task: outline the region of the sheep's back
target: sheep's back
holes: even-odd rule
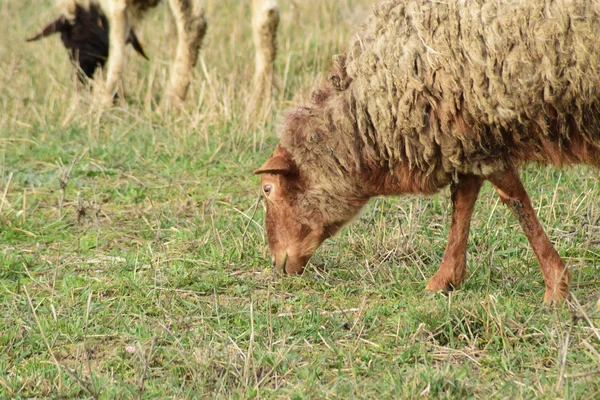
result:
[[[599,132],[592,127],[600,125],[598,107],[600,95],[600,5],[598,1],[552,1],[548,0],[439,2],[410,0],[398,0],[382,3],[354,40],[348,52],[347,71],[353,82],[350,89],[357,102],[357,122],[366,143],[375,143],[382,162],[392,163],[407,157],[414,167],[432,170],[440,166],[452,173],[486,173],[509,162],[511,146],[537,140],[532,135],[549,135],[550,124],[547,113],[548,107],[575,122],[586,139],[600,144]],[[569,129],[566,118],[564,125],[558,127],[560,141],[568,139]]]

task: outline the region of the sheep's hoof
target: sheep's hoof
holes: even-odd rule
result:
[[[442,279],[438,278],[437,273],[434,277],[430,278],[425,288],[426,291],[432,292],[436,292],[440,291],[447,292],[452,291],[455,287],[451,282],[447,280],[442,278]]]
[[[551,305],[558,305],[569,299],[570,297],[569,291],[571,276],[570,272],[568,270],[564,270],[559,278],[559,282],[554,285],[547,286],[546,291],[544,297],[544,303]]]
[[[566,295],[557,291],[550,290],[546,290],[546,292],[544,296],[544,303],[545,303],[551,306],[556,306],[561,304],[570,297],[568,293]]]
[[[559,305],[570,298],[569,292],[569,288],[568,284],[561,284],[561,287],[555,289],[555,290],[551,289],[547,289],[544,296],[544,303],[553,306]]]
[[[113,95],[109,93],[104,93],[102,96],[100,104],[102,108],[107,109],[115,106],[118,105],[119,100],[117,95]]]
[[[183,110],[184,102],[180,97],[172,95],[166,95],[161,104],[161,108],[168,113],[178,113]]]
[[[453,268],[450,272],[447,268],[440,267],[440,268],[433,277],[430,278],[426,286],[425,290],[433,292],[440,291],[448,292],[459,288],[464,278],[464,272],[461,272],[461,270],[455,271],[457,270]]]

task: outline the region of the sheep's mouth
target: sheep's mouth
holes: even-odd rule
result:
[[[297,257],[286,253],[283,258],[282,261],[277,263],[277,269],[281,271],[284,275],[302,275],[308,262],[310,257],[303,256]]]
[[[285,275],[286,273],[287,275],[286,266],[289,254],[286,252],[282,261],[281,265],[281,269]]]

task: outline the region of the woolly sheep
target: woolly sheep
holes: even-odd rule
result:
[[[518,174],[519,167],[529,161],[559,165],[583,163],[600,168],[600,2],[579,0],[514,0],[454,2],[438,2],[418,0],[397,0],[381,3],[356,36],[346,53],[334,57],[329,76],[313,94],[311,104],[298,106],[287,113],[278,144],[267,162],[258,170],[266,205],[265,225],[274,266],[290,274],[301,273],[317,247],[347,223],[374,196],[410,193],[433,194],[450,184],[453,212],[447,247],[440,268],[427,284],[428,291],[449,290],[458,287],[465,278],[466,246],[472,212],[481,185],[486,179],[493,184],[501,200],[514,212],[540,264],[546,287],[544,302],[555,303],[568,297],[570,274],[540,224]]]
[[[122,75],[124,60],[124,51],[126,44],[131,43],[137,52],[146,57],[133,29],[147,10],[156,6],[161,0],[58,0],[60,16],[27,41],[34,41],[60,31],[63,43],[67,48],[72,59],[79,66],[79,79],[92,78],[97,66],[103,67],[108,58],[108,62],[104,92],[104,103],[110,103],[118,90]],[[200,0],[169,0],[169,18],[175,22],[178,39],[175,58],[171,68],[169,85],[166,92],[167,106],[172,102],[179,103],[185,99],[192,73],[207,26]],[[253,0],[253,24],[257,54],[255,77],[257,100],[269,93],[272,80],[272,66],[275,55],[275,34],[279,20],[279,12],[276,0]]]

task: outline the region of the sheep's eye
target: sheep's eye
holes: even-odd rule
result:
[[[268,184],[263,187],[264,194],[268,196],[270,193],[272,189],[272,185]]]

